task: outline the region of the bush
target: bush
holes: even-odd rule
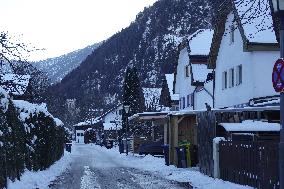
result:
[[[24,120],[22,114],[24,110],[15,106],[13,101],[9,100],[8,109],[5,111],[0,108],[0,188],[6,187],[7,182],[7,178],[13,181],[16,179],[20,180],[20,177],[25,169],[37,171],[39,170],[43,170],[51,166],[53,163],[61,158],[64,152],[65,136],[65,132],[64,127],[56,125],[54,118],[48,113],[44,111],[36,111],[28,115]]]

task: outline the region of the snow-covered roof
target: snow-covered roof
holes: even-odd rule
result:
[[[160,88],[142,88],[145,100],[145,104],[146,108],[155,108],[159,107],[159,102],[161,94],[161,90],[163,89]]]
[[[97,118],[88,119],[88,120],[81,122],[78,123],[74,125],[74,127],[88,125],[92,125],[97,123],[101,121],[101,117],[97,117]]]
[[[190,55],[207,55],[209,54],[212,40],[214,31],[211,29],[200,29],[196,31],[196,32],[189,36],[188,41],[189,41]]]
[[[192,71],[193,75],[193,80],[196,81],[205,82],[207,78],[208,73],[210,73],[213,71],[210,69],[208,69],[206,64],[191,64]]]
[[[244,1],[234,0],[235,8],[241,23],[244,30],[244,34],[249,41],[249,42],[264,43],[277,43],[273,25],[273,20],[271,15],[271,11],[270,7],[269,0],[264,0],[259,3],[259,1],[243,0]]]
[[[30,77],[30,75],[26,75],[10,74],[5,74],[3,75],[2,76],[2,82],[5,84],[2,86],[4,89],[4,90],[15,95],[22,95],[24,94],[29,83]]]
[[[171,100],[179,100],[179,94],[174,94],[173,92],[173,88],[174,74],[165,74],[165,75],[167,82],[167,83],[169,90],[171,98]]]
[[[117,124],[116,126],[116,123],[112,123],[108,122],[107,123],[103,123],[104,130],[117,130],[115,129],[119,130],[123,128],[122,127],[121,124]]]
[[[234,132],[240,132],[249,131],[253,132],[264,131],[280,131],[280,124],[278,123],[271,123],[260,121],[248,120],[246,120],[241,123],[220,123],[221,127],[222,125],[226,131]]]

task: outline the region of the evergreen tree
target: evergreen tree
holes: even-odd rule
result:
[[[8,132],[8,144],[9,142],[7,153],[7,164],[10,168],[6,169],[10,172],[8,172],[8,176],[13,180],[17,179],[20,180],[20,175],[24,172],[25,164],[26,147],[25,130],[23,125],[20,121],[18,117],[18,114],[14,106],[12,101],[10,99],[8,109],[6,113],[7,114]]]
[[[171,107],[171,99],[170,92],[168,86],[167,81],[165,76],[163,76],[162,81],[162,87],[160,99],[159,104],[165,107]]]
[[[126,71],[125,79],[124,82],[123,101],[123,106],[128,105],[130,106],[130,109],[128,115],[126,115],[126,112],[123,112],[122,117],[122,132],[126,132],[126,126],[127,116],[130,116],[140,112],[143,112],[145,108],[144,99],[144,98],[141,87],[140,88],[140,83],[137,71],[135,67],[133,68],[128,67]]]
[[[7,172],[6,165],[7,167],[6,160],[6,149],[8,144],[7,139],[8,127],[7,120],[6,116],[2,110],[0,110],[0,188],[5,188],[7,185]]]

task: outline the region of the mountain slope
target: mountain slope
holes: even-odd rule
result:
[[[208,1],[190,0],[160,0],[150,7],[145,9],[137,15],[136,20],[120,32],[114,35],[106,41],[83,61],[82,64],[71,72],[58,84],[51,89],[55,96],[61,96],[62,99],[71,98],[76,98],[77,105],[81,108],[81,119],[89,108],[95,109],[100,108],[107,108],[121,99],[122,88],[124,75],[127,66],[135,66],[139,72],[139,77],[143,87],[159,87],[161,84],[161,76],[166,73],[172,73],[174,69],[174,64],[177,58],[177,47],[183,38],[195,32],[197,29],[210,27],[210,7]],[[108,98],[112,98],[111,103]]]
[[[82,49],[77,50],[61,56],[40,61],[36,62],[32,64],[40,70],[46,73],[51,82],[54,83],[60,82],[67,74],[80,65],[80,64],[88,55],[92,53],[92,51],[98,47],[99,47],[100,43],[96,44],[94,44],[86,47]]]

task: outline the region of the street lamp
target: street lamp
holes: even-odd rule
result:
[[[128,115],[130,108],[130,106],[128,105],[124,105],[124,107],[123,107],[126,114],[126,155],[128,155],[128,138],[127,140],[128,136]]]
[[[280,133],[279,154],[279,173],[280,189],[284,189],[284,128],[283,130],[284,122],[284,95],[283,90],[280,95],[280,122],[281,126]],[[280,58],[284,58],[284,12],[284,0],[271,0],[270,6],[272,4],[273,7],[272,7],[275,14],[279,19],[280,23]]]

